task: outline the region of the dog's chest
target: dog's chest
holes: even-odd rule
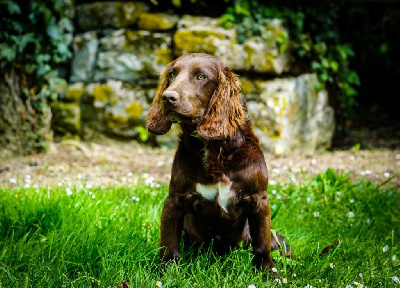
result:
[[[228,213],[227,207],[233,196],[233,192],[231,189],[231,184],[229,183],[223,182],[219,182],[214,184],[208,185],[197,183],[195,187],[197,194],[198,192],[201,196],[210,201],[216,201],[221,208],[227,213]]]

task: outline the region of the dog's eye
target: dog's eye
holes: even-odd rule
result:
[[[198,80],[201,80],[205,79],[205,75],[201,74],[200,73],[197,77]]]
[[[175,77],[175,73],[173,72],[169,72],[169,74],[168,74],[170,78],[174,78]]]

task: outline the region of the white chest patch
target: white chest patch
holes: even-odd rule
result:
[[[210,185],[205,185],[197,183],[196,186],[196,191],[200,194],[205,198],[211,201],[216,199],[217,202],[222,209],[227,213],[227,206],[232,196],[233,196],[230,187],[231,189],[231,183],[219,182],[218,183]]]

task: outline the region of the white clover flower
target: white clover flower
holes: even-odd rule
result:
[[[320,212],[316,211],[313,213],[314,217],[319,217],[320,216]]]
[[[389,178],[390,176],[390,172],[385,172],[384,175],[384,177]]]
[[[353,218],[355,216],[354,212],[350,211],[350,213],[349,211],[347,215],[349,218]]]
[[[272,194],[276,194],[276,190],[274,188],[271,192]]]
[[[354,203],[355,200],[354,199],[350,199],[350,203]]]
[[[389,250],[389,246],[387,245],[385,245],[382,249],[382,250],[384,253],[388,251]]]
[[[278,271],[276,267],[274,267],[270,270],[273,271],[271,272],[278,273]]]
[[[68,187],[67,186],[66,191],[67,196],[71,196],[73,194],[72,190]]]
[[[276,280],[275,278],[275,282],[278,282],[276,283],[281,284],[281,280],[277,278]]]
[[[269,184],[273,185],[277,185],[277,181],[271,180],[269,180]]]
[[[248,285],[248,288],[256,288],[256,286],[252,284]]]
[[[340,202],[340,197],[336,197],[336,201],[339,202]]]
[[[346,285],[345,288],[353,288],[353,286],[351,285]]]
[[[363,276],[363,274],[361,273],[359,273],[359,277],[362,278]]]
[[[330,268],[334,268],[334,264],[332,263],[329,264]]]
[[[155,178],[154,177],[150,177],[145,180],[145,185],[150,186],[152,186],[154,182]]]
[[[93,188],[92,187],[92,185],[90,184],[86,184],[86,188],[89,189]]]
[[[9,181],[11,184],[16,184],[17,182],[18,181],[14,178],[10,178]]]
[[[95,199],[95,195],[92,195],[92,199]]]
[[[371,220],[369,218],[366,220],[367,224],[370,224]]]
[[[156,287],[161,288],[162,288],[162,282],[161,281],[157,281],[156,283]]]
[[[396,261],[397,256],[395,255],[394,255],[391,257],[392,261]]]
[[[308,202],[306,203],[310,203],[312,199],[311,197],[307,197],[306,201]]]
[[[127,175],[128,177],[132,177],[133,175],[133,173],[132,172],[128,172]]]
[[[308,284],[303,288],[311,288],[313,287],[309,284]]]
[[[28,184],[27,182],[24,186],[24,188],[29,188],[30,186],[29,182]]]
[[[392,279],[394,283],[399,284],[400,284],[400,279],[396,276],[392,276],[391,279]]]
[[[296,277],[297,276],[296,273],[293,273],[293,277]]]
[[[312,166],[313,165],[316,164],[317,160],[313,158],[311,161]]]

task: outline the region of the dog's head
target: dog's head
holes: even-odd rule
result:
[[[237,76],[232,72],[217,58],[207,54],[194,53],[184,55],[178,58],[169,64],[161,75],[161,79],[158,90],[148,114],[147,118],[148,126],[148,131],[154,134],[160,135],[168,132],[173,122],[195,126],[198,134],[205,139],[209,140],[218,139],[224,139],[233,135],[235,131],[245,120],[245,112],[240,102],[239,95],[240,84]]]

